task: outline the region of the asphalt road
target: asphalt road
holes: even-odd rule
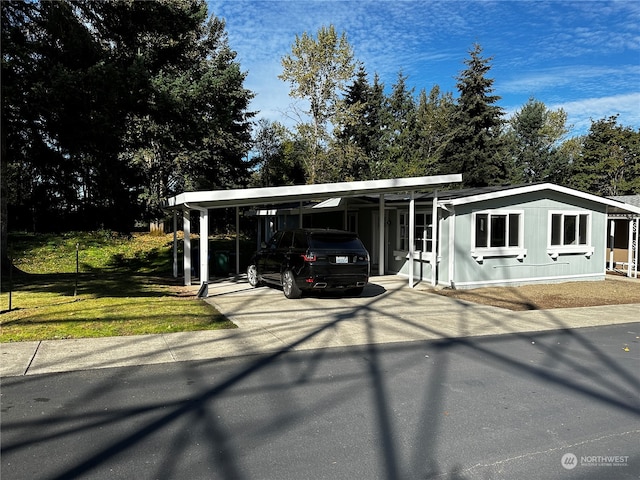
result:
[[[3,480],[80,478],[95,479],[448,479],[452,480],[493,479],[640,479],[640,323],[613,326],[496,336],[286,352],[213,361],[189,362],[4,378],[1,393],[1,475]]]

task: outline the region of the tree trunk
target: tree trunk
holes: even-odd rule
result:
[[[150,222],[150,233],[155,234],[163,234],[164,232],[164,222],[160,220],[157,220]]]
[[[6,137],[5,128],[3,128],[1,136],[0,159],[0,252],[1,272],[7,272],[10,267],[8,252],[8,219],[7,196],[6,192],[7,188],[6,147]]]

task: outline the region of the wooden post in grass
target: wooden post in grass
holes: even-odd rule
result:
[[[78,296],[77,295],[78,285],[79,263],[79,243],[76,243],[76,269],[75,282],[74,297]]]
[[[8,310],[11,311],[12,309],[12,270],[13,272],[12,258],[13,257],[9,256],[9,301]]]

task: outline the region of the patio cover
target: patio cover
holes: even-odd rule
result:
[[[200,211],[200,283],[205,289],[209,278],[208,257],[208,213],[209,209],[236,207],[236,274],[239,274],[239,207],[254,206],[328,199],[334,197],[343,197],[376,194],[380,194],[380,245],[384,247],[384,193],[408,192],[411,196],[410,207],[414,205],[414,193],[446,184],[458,183],[462,181],[462,174],[400,178],[383,180],[376,180],[258,188],[186,192],[167,199],[164,208],[174,212],[174,257],[173,274],[177,278],[177,215],[179,211],[183,212],[185,248],[183,258],[185,285],[191,285],[190,216],[190,210]],[[384,264],[384,248],[380,248],[381,270]],[[414,231],[413,218],[410,214],[410,232]],[[411,274],[408,283],[413,287],[413,279]]]

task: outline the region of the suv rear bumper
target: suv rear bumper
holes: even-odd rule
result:
[[[364,287],[368,281],[368,274],[345,274],[343,275],[320,275],[300,276],[296,278],[296,282],[299,288],[303,290],[324,289],[337,289],[360,288]]]

